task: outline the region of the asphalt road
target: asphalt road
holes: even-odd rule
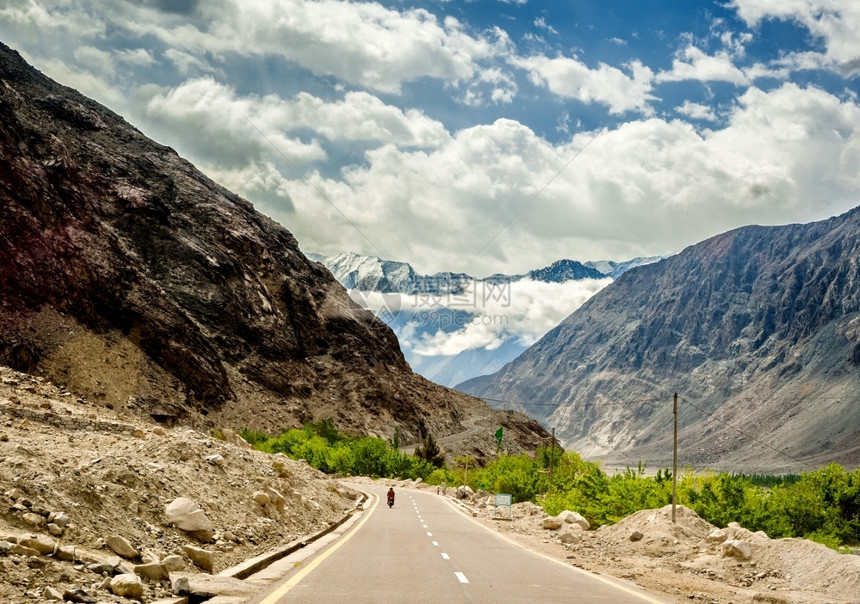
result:
[[[479,524],[448,500],[431,492],[405,490],[398,492],[394,508],[389,509],[384,500],[385,487],[354,485],[376,495],[374,503],[344,536],[288,570],[284,579],[271,591],[252,600],[264,604],[295,602],[363,602],[528,603],[604,603],[622,604],[660,601],[629,585],[585,572],[563,563],[527,550]]]

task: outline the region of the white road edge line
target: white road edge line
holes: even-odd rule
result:
[[[664,602],[653,597],[649,594],[629,588],[618,582],[566,563],[554,557],[541,553],[513,540],[502,534],[494,531],[490,528],[466,514],[452,501],[446,499],[446,502],[454,509],[463,514],[466,519],[481,527],[488,532],[509,543],[518,548],[528,551],[553,563],[606,584],[638,598],[650,604],[664,604]]]
[[[286,582],[259,602],[261,604],[274,604],[293,588],[321,563],[330,556],[358,532],[372,515],[381,497],[373,493],[374,501],[369,511],[365,510],[366,515],[349,532],[338,539],[329,549],[324,551]]]

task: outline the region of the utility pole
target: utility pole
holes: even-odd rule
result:
[[[553,426],[551,434],[551,452],[549,468],[549,479],[550,487],[552,484],[553,471],[554,459],[555,429]]]
[[[672,490],[672,522],[676,523],[677,480],[677,455],[678,451],[677,444],[677,411],[678,395],[676,391],[673,400],[673,466],[672,475],[673,479]]]

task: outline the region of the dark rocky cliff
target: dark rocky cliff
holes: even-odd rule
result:
[[[441,435],[462,430],[459,420],[482,408],[483,404],[412,374],[390,329],[354,304],[324,266],[306,259],[289,231],[255,211],[250,203],[211,181],[171,149],[155,143],[107,109],[33,70],[10,48],[0,45],[0,363],[50,379],[77,395],[164,421],[273,430],[331,416],[339,427],[357,433],[389,434],[399,425],[407,440],[429,430]],[[533,446],[543,431],[521,417],[512,419],[512,446]]]
[[[461,384],[463,391],[494,398],[515,400],[561,434],[564,443],[590,456],[606,456],[609,461],[635,464],[639,459],[665,464],[671,460],[672,394],[679,391],[682,462],[736,468],[806,469],[804,465],[774,451],[771,447],[814,465],[832,459],[853,465],[860,461],[860,208],[841,216],[809,225],[742,228],[707,240],[661,262],[631,270],[595,296],[500,373]]]

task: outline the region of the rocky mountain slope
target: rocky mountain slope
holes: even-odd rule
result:
[[[153,142],[109,110],[38,73],[6,46],[0,48],[0,364],[43,377],[103,406],[154,418],[166,425],[183,424],[199,427],[247,427],[273,431],[330,416],[342,431],[390,436],[398,426],[406,443],[430,431],[440,436],[464,430],[460,420],[486,412],[484,403],[434,385],[411,372],[390,329],[354,303],[325,268],[305,258],[289,231],[255,211],[250,203],[211,181],[171,149]],[[515,450],[532,447],[544,433],[540,427],[521,416],[511,419],[510,444]],[[495,451],[491,432],[472,446]]]
[[[594,296],[560,325],[497,374],[472,380],[460,386],[467,393],[514,401],[554,428],[564,443],[590,457],[603,456],[610,462],[635,463],[642,459],[661,466],[672,462],[672,393],[679,392],[680,462],[701,466],[756,470],[803,470],[833,460],[852,466],[860,463],[860,260],[860,208],[844,215],[813,224],[740,228],[690,247],[674,257],[630,271]]]

